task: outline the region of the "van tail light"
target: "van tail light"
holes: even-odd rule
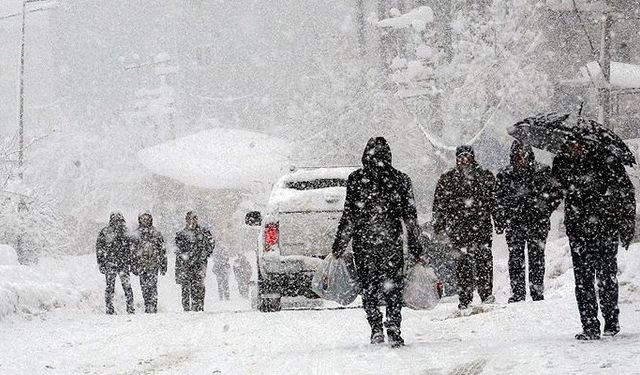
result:
[[[278,245],[279,241],[279,226],[277,222],[275,223],[267,223],[264,228],[264,251],[267,252],[272,251],[274,247]]]

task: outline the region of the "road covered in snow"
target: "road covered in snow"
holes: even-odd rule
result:
[[[119,316],[103,315],[103,283],[91,257],[75,257],[43,261],[37,266],[0,266],[0,369],[1,374],[187,373],[192,374],[379,374],[475,374],[484,373],[525,374],[536,373],[625,374],[640,373],[640,245],[620,253],[620,300],[622,332],[618,336],[594,342],[578,342],[573,337],[580,329],[566,238],[550,244],[547,254],[546,301],[490,305],[474,316],[455,317],[457,299],[445,299],[434,311],[415,311],[404,309],[403,333],[407,346],[399,349],[368,345],[369,329],[361,308],[333,309],[335,305],[312,303],[305,308],[293,305],[281,312],[261,313],[251,310],[249,301],[239,298],[234,289],[231,302],[217,301],[214,278],[207,278],[207,296],[204,313],[184,313],[180,311],[179,290],[169,275],[160,279],[160,313],[152,316],[141,313],[138,278],[134,278],[138,314],[130,316],[122,313],[124,302],[118,286],[116,306]],[[495,262],[496,296],[500,303],[508,298],[508,278],[503,246],[497,246]]]
[[[640,373],[640,310],[636,304],[622,304],[621,323],[624,331],[616,338],[587,343],[574,341],[573,336],[579,326],[573,299],[551,299],[541,303],[525,302],[462,318],[447,318],[455,309],[455,302],[444,303],[432,312],[405,311],[404,331],[407,347],[399,349],[368,345],[368,328],[361,309],[333,310],[293,310],[267,314],[250,311],[212,311],[201,313],[161,313],[156,315],[114,316],[56,311],[27,321],[16,321],[0,325],[0,373],[121,373],[266,374],[274,373],[309,374],[357,373],[418,374],[537,373]]]

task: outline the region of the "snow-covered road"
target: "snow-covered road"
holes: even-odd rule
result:
[[[572,337],[580,327],[574,301],[569,297],[559,297],[539,303],[529,302],[497,307],[491,311],[467,317],[446,319],[457,308],[454,301],[442,303],[436,310],[428,312],[404,310],[404,335],[408,347],[393,350],[386,346],[368,345],[368,329],[362,309],[330,310],[292,310],[266,314],[248,310],[230,311],[212,311],[201,313],[166,312],[155,315],[112,316],[83,312],[55,311],[27,320],[4,321],[0,326],[0,374],[105,373],[260,374],[264,373],[311,374],[357,373],[370,374],[459,374],[502,373],[525,374],[535,373],[628,374],[640,372],[640,306],[627,302],[621,305],[622,333],[617,337],[589,343],[577,342]],[[231,303],[217,307],[227,310],[235,305]]]

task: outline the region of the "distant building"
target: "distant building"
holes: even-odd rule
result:
[[[574,5],[574,0],[548,0],[544,13],[544,43],[538,47],[539,63],[550,76],[551,81],[556,83],[553,110],[564,111],[577,111],[584,102],[583,112],[594,117],[597,112],[597,88],[604,84],[598,63],[601,42],[603,1],[576,0]],[[637,33],[640,28],[640,0],[611,0],[614,21],[611,32],[611,58],[613,62],[611,68],[612,99],[611,126],[624,138],[635,138],[640,136],[640,77],[640,39]]]

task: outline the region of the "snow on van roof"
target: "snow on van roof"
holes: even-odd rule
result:
[[[289,164],[290,146],[286,140],[274,137],[261,133],[235,129],[216,128],[200,132],[138,151],[138,158],[143,165],[153,173],[174,179],[191,186],[203,188],[218,189],[262,190],[265,183],[271,183],[283,174]]]

